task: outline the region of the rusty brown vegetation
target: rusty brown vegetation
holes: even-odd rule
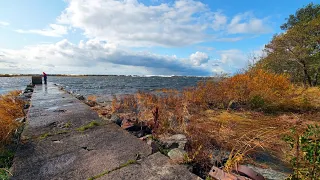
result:
[[[112,112],[126,114],[130,113],[153,128],[154,128],[153,113],[154,108],[158,108],[158,123],[155,136],[180,133],[186,134],[189,140],[189,143],[186,148],[189,154],[189,160],[195,163],[200,163],[207,168],[211,167],[210,160],[214,148],[225,149],[232,152],[225,168],[227,170],[240,163],[248,159],[248,154],[254,154],[261,151],[270,153],[281,161],[288,162],[287,156],[289,149],[284,141],[281,140],[284,134],[288,133],[289,128],[298,124],[304,127],[309,124],[319,124],[319,116],[320,89],[316,87],[306,89],[295,85],[290,82],[289,77],[283,74],[276,74],[263,70],[253,70],[227,78],[223,78],[220,82],[208,81],[199,83],[198,86],[180,91],[164,89],[155,93],[147,93],[139,92],[134,95],[129,95],[118,99],[115,97],[112,102]]]
[[[19,127],[19,123],[14,119],[25,116],[24,115],[24,113],[23,109],[24,103],[22,100],[18,99],[18,95],[21,93],[18,91],[14,91],[4,95],[0,96],[0,148],[10,141],[13,133]]]

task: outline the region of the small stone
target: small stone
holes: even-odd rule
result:
[[[115,114],[113,114],[110,119],[111,122],[115,123],[120,126],[121,126],[122,122],[121,118],[117,115]]]
[[[179,148],[176,148],[171,150],[168,152],[168,156],[171,157],[169,158],[175,162],[179,162],[179,163],[183,162],[187,154],[187,152]]]
[[[24,109],[27,109],[31,106],[29,104],[25,104],[24,107]]]
[[[32,92],[33,92],[33,87],[26,87],[25,91],[29,92],[27,91]]]
[[[85,97],[83,95],[78,94],[77,93],[76,98],[80,100],[85,100]]]
[[[111,114],[107,114],[106,117],[107,119],[111,119],[112,115]]]

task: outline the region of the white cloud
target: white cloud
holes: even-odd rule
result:
[[[190,59],[182,58],[178,58],[175,56],[167,56],[159,55],[148,52],[136,52],[120,49],[116,45],[95,40],[82,41],[78,44],[71,43],[67,40],[63,40],[53,44],[42,44],[35,46],[29,46],[19,50],[0,49],[1,54],[0,59],[0,70],[6,64],[6,69],[10,68],[7,65],[13,65],[21,67],[20,69],[32,67],[34,71],[42,69],[49,69],[53,72],[58,73],[65,70],[69,70],[69,73],[76,73],[80,74],[86,72],[98,74],[108,74],[112,73],[119,74],[143,74],[184,75],[210,75],[211,70],[194,64],[192,62],[198,62],[202,64],[206,62],[207,56],[205,53],[197,52],[191,55]],[[13,71],[17,73],[17,69],[12,68]],[[108,72],[104,70],[108,68]]]
[[[172,5],[163,3],[155,6],[147,6],[135,0],[127,0],[123,1],[111,0],[70,0],[69,5],[58,19],[59,23],[71,25],[72,27],[82,29],[87,37],[94,38],[128,46],[182,46],[201,42],[209,37],[203,32],[207,27],[206,22],[201,22],[201,17],[195,17],[196,13],[203,17],[205,12],[208,12],[208,8],[203,3],[191,0],[181,0],[175,1]]]
[[[217,31],[218,30],[224,29],[227,23],[227,17],[220,12],[219,11],[215,13],[214,13],[213,17],[213,21],[212,28]]]
[[[209,56],[205,53],[197,51],[196,53],[190,55],[190,59],[192,63],[196,66],[200,66],[200,65],[208,62],[209,58]]]
[[[243,68],[244,66],[247,62],[247,55],[243,52],[237,49],[229,49],[231,50],[226,50],[220,51],[220,61],[224,64],[232,67],[239,68]]]
[[[246,12],[246,13],[235,15],[237,16],[234,16],[227,28],[228,33],[233,34],[238,34],[242,33],[242,34],[246,33],[251,34],[256,34],[269,33],[271,32],[271,28],[267,25],[266,19],[259,19],[253,16],[253,14],[249,12]]]
[[[39,34],[44,36],[59,37],[60,37],[68,33],[68,28],[62,25],[54,24],[50,24],[48,28],[42,29],[40,29],[24,30],[20,29],[16,30],[16,32],[21,33],[26,33]]]
[[[238,49],[233,49],[218,51],[218,53],[220,57],[218,59],[214,60],[209,60],[208,64],[210,64],[211,65],[213,70],[215,69],[220,71],[221,69],[224,70],[220,72],[225,72],[232,73],[236,72],[239,70],[245,69],[249,65],[253,63],[256,63],[258,59],[264,56],[263,50],[263,46],[256,48],[249,53],[242,51]],[[216,72],[218,71],[213,71]]]
[[[4,21],[0,21],[0,26],[9,26],[11,24],[9,23]]]
[[[237,41],[241,39],[240,37],[236,38],[225,37],[226,31],[232,34],[237,33],[264,33],[266,25],[262,23],[265,20],[256,18],[252,14],[252,18],[244,18],[248,15],[238,15],[232,19],[231,23],[228,25],[228,18],[220,10],[216,11],[210,10],[208,6],[200,1],[190,0],[177,0],[172,3],[163,3],[155,5],[146,5],[139,1],[135,0],[68,0],[68,6],[57,19],[57,23],[66,25],[74,28],[83,30],[85,36],[90,39],[98,39],[125,46],[148,47],[153,46],[178,47],[195,44],[207,41]]]

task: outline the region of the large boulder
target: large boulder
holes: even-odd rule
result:
[[[171,157],[169,158],[175,162],[182,163],[185,159],[186,155],[187,157],[187,153],[186,151],[179,148],[175,148],[171,150],[168,152],[168,156]]]
[[[164,147],[168,149],[177,148],[184,149],[185,147],[186,142],[187,144],[187,137],[183,134],[177,134],[167,137],[160,137],[159,139],[161,143]]]

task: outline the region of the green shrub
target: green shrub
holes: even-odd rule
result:
[[[10,172],[9,169],[11,167],[13,158],[14,156],[14,152],[7,150],[0,150],[0,178],[1,180],[5,180],[9,179],[10,174],[8,173]]]
[[[303,133],[299,134],[295,129],[292,129],[291,135],[284,136],[284,140],[289,144],[291,148],[294,152],[294,154],[291,158],[291,163],[293,167],[293,173],[289,179],[293,180],[312,179],[316,179],[320,177],[320,127],[316,125],[309,125],[307,129]]]

